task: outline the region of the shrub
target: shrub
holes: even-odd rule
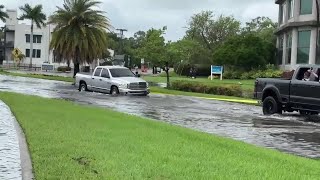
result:
[[[57,71],[60,72],[64,72],[71,71],[71,68],[66,66],[61,66],[57,68]]]
[[[241,97],[242,95],[242,90],[240,86],[235,85],[229,86],[231,85],[218,86],[207,84],[203,84],[198,82],[190,81],[173,81],[171,84],[171,88],[175,90],[190,92],[202,93],[218,95],[233,96]]]
[[[190,64],[195,67],[196,67],[196,73],[197,71],[196,75],[198,76],[202,76],[206,77],[210,75],[211,71],[210,69],[211,65],[203,64]],[[189,74],[190,66],[189,64],[178,64],[174,66],[175,73],[179,74],[177,75],[187,76]]]

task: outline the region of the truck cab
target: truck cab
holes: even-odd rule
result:
[[[320,110],[320,85],[319,81],[320,71],[320,66],[314,65],[300,65],[295,71],[291,78],[292,79],[260,78],[256,79],[254,96],[262,102],[263,110],[263,114],[269,115],[277,113],[290,112],[296,111],[303,115],[319,114]]]

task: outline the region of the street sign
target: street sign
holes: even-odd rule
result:
[[[16,58],[18,58],[20,54],[21,56],[22,52],[17,48],[13,48],[15,49],[12,51],[13,56]]]
[[[212,64],[211,69],[211,80],[213,80],[213,75],[220,75],[220,80],[222,80],[223,76],[223,66],[213,66]]]
[[[50,64],[42,64],[41,66],[41,70],[44,71],[44,70],[47,71],[53,71],[54,70],[54,66]]]
[[[145,61],[142,57],[141,62],[142,65],[143,63],[144,65]]]

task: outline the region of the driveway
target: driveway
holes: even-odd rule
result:
[[[313,117],[305,118],[295,114],[267,117],[262,115],[260,107],[210,100],[182,96],[160,95],[156,95],[152,94],[148,97],[140,97],[124,96],[114,97],[104,94],[88,92],[86,93],[78,92],[75,87],[67,83],[53,81],[19,77],[4,76],[0,75],[0,91],[7,91],[40,96],[48,98],[54,98],[63,99],[77,103],[82,104],[114,109],[114,110],[140,116],[146,117],[151,119],[185,127],[208,133],[231,138],[264,147],[271,148],[290,153],[311,158],[320,158],[320,124],[315,122],[320,121],[319,116]]]

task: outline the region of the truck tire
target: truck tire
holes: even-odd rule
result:
[[[282,109],[280,112],[279,107],[279,106],[277,102],[274,98],[275,97],[269,96],[268,97],[264,99],[263,104],[263,114],[266,115],[271,115],[282,112]]]
[[[86,83],[82,82],[81,81],[79,88],[80,93],[81,92],[88,91]]]
[[[116,96],[119,95],[119,91],[117,87],[116,86],[112,86],[110,93],[112,96]]]

